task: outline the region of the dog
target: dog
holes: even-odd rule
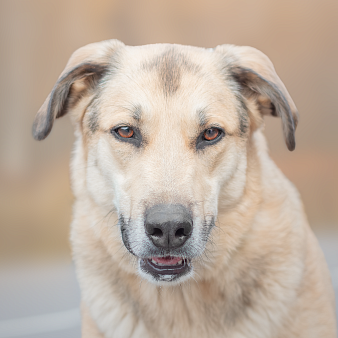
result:
[[[72,187],[75,197],[73,220],[71,227],[71,245],[82,296],[82,338],[164,337],[291,338],[336,338],[334,295],[326,262],[307,221],[298,192],[269,157],[263,131],[265,114],[280,117],[286,145],[290,151],[294,150],[298,113],[295,105],[268,57],[255,48],[224,45],[211,49],[165,44],[129,47],[116,39],[87,45],[75,51],[37,115],[33,125],[33,134],[36,140],[45,139],[52,129],[54,120],[70,112],[76,138],[71,167]]]

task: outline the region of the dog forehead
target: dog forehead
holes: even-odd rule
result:
[[[172,46],[168,46],[165,50],[158,53],[152,57],[150,57],[142,63],[142,70],[150,72],[155,72],[158,79],[158,82],[165,96],[171,96],[175,94],[180,87],[183,75],[193,74],[197,75],[201,70],[201,65],[194,62],[188,54],[181,50]]]
[[[183,117],[183,112],[192,112],[184,115],[189,118],[200,119],[204,114],[212,111],[212,115],[217,115],[217,111],[225,110],[235,112],[236,108],[235,96],[226,80],[226,76],[221,72],[222,67],[218,54],[203,48],[166,44],[149,45],[133,47],[127,46],[116,57],[117,65],[111,64],[114,69],[105,81],[102,99],[102,107],[111,114],[113,110],[122,114],[132,110],[134,116],[151,112],[168,110],[172,116],[175,112]],[[120,111],[120,107],[127,108]]]
[[[154,44],[156,45],[135,46],[126,46],[117,52],[112,58],[111,67],[110,78],[113,82],[120,81],[131,85],[136,83],[145,85],[145,81],[148,80],[147,88],[150,88],[152,83],[165,97],[169,97],[179,92],[180,87],[183,80],[192,77],[201,81],[212,74],[219,73],[218,65],[217,61],[218,53],[213,53],[203,48],[179,45],[163,44]]]

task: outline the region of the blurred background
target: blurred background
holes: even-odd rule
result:
[[[338,118],[337,108],[338,88],[338,2],[334,0],[286,0],[280,1],[260,0],[101,0],[0,0],[0,272],[0,337],[70,338],[80,337],[78,308],[79,293],[70,256],[68,237],[72,200],[68,168],[73,139],[72,130],[68,116],[58,119],[49,137],[43,142],[34,141],[31,135],[31,127],[35,114],[49,93],[72,52],[85,44],[116,37],[128,45],[136,45],[165,42],[210,47],[226,43],[256,47],[269,56],[297,106],[300,114],[296,151],[288,152],[284,143],[279,119],[266,118],[266,130],[271,156],[289,179],[296,185],[301,194],[310,223],[318,238],[327,258],[336,292],[338,288]]]

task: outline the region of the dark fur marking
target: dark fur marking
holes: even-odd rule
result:
[[[166,96],[170,96],[176,93],[180,86],[182,74],[183,71],[196,72],[199,70],[199,66],[189,62],[183,54],[178,52],[173,48],[171,47],[152,61],[142,66],[146,70],[151,71],[155,69],[158,73],[161,85]]]
[[[99,114],[98,99],[100,95],[100,91],[97,91],[96,93],[87,106],[85,115],[87,116],[86,122],[89,130],[93,135],[99,128]]]
[[[95,133],[98,129],[99,128],[99,124],[98,113],[96,109],[93,109],[93,110],[89,116],[88,123],[88,127],[91,132],[91,133]]]
[[[126,248],[131,254],[135,256],[135,255],[132,250],[130,246],[128,235],[128,223],[130,222],[127,223],[124,218],[123,215],[120,215],[119,218],[119,222],[122,238],[124,244]]]
[[[240,93],[238,93],[237,98],[240,104],[239,119],[239,133],[242,138],[247,132],[249,128],[249,124],[248,109],[245,103],[244,99]]]
[[[277,86],[264,78],[251,69],[237,66],[230,67],[230,73],[241,86],[243,94],[248,97],[261,95],[270,99],[272,103],[272,107],[268,107],[271,111],[271,115],[281,117],[282,121],[284,136],[288,149],[291,151],[295,149],[295,134],[296,122],[293,117],[290,107],[286,99]]]
[[[205,109],[201,109],[197,111],[197,113],[199,121],[199,126],[202,128],[204,128],[208,121],[208,120],[205,113],[206,109],[204,108]]]
[[[270,108],[271,114],[272,116],[277,117],[278,117],[276,110],[276,109],[273,103],[271,102]]]
[[[245,136],[249,128],[249,122],[247,113],[242,111],[239,115],[239,119],[240,125],[239,129],[240,131],[240,136]]]
[[[142,113],[142,111],[141,106],[138,105],[137,107],[136,105],[132,113],[133,120],[134,118],[136,121],[140,121]]]

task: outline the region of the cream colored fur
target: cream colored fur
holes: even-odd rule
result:
[[[71,58],[63,75],[82,62],[108,63],[112,70],[100,86],[87,89],[87,74],[72,83],[72,96],[81,91],[81,98],[70,109],[76,136],[71,169],[75,200],[71,236],[74,260],[81,289],[83,317],[83,338],[199,337],[230,338],[336,338],[334,295],[326,262],[308,223],[297,191],[270,159],[262,131],[264,115],[269,113],[270,101],[263,95],[243,93],[249,129],[241,128],[238,116],[240,88],[227,72],[223,77],[222,72],[226,65],[248,68],[274,84],[287,102],[296,125],[297,113],[294,103],[265,55],[251,47],[219,46],[214,50],[174,45],[159,45],[128,47],[113,39],[81,48]],[[138,258],[129,253],[121,239],[119,220],[121,214],[131,221],[130,243],[141,254],[145,240],[143,218],[146,207],[158,203],[177,203],[191,205],[194,216],[194,229],[192,242],[196,247],[192,274],[176,283],[158,283],[140,272]],[[139,149],[114,139],[109,130],[122,122],[134,123],[128,114],[139,106],[142,112],[140,126],[146,138],[145,144]],[[225,129],[226,135],[221,141],[200,152],[191,145],[198,132],[197,111],[204,110],[209,123],[215,123]],[[203,219],[217,219],[205,246],[200,240]],[[38,113],[37,123],[42,123],[50,97]],[[163,67],[160,55],[168,59]],[[284,123],[285,135],[290,126]]]

